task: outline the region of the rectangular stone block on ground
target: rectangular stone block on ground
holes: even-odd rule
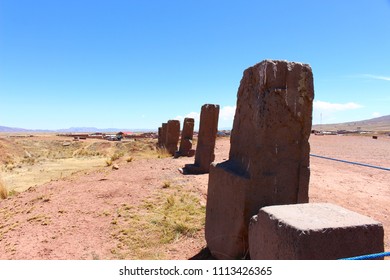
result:
[[[225,162],[218,164],[212,163],[210,166],[209,184],[207,201],[207,206],[206,225],[217,225],[219,227],[211,226],[205,227],[205,235],[211,254],[218,259],[237,259],[242,258],[247,254],[248,242],[247,238],[248,220],[242,217],[249,216],[246,202],[248,198],[246,196],[250,183],[249,179],[244,174],[238,175],[234,170],[234,166],[229,166],[230,162]],[[241,186],[236,188],[226,187],[227,186]],[[223,213],[220,213],[220,209],[223,209]],[[220,217],[223,214],[223,218]]]
[[[249,250],[251,259],[288,260],[331,260],[383,252],[384,248],[384,232],[382,224],[368,217],[335,205],[327,203],[308,203],[302,204],[273,206],[263,207],[256,216],[252,217],[249,228]]]

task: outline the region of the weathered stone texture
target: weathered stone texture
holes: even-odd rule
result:
[[[214,161],[215,157],[215,153],[214,152],[216,139],[218,128],[219,109],[219,105],[207,104],[202,106],[201,111],[199,129],[198,140],[195,155],[195,163],[190,165],[185,165],[185,172],[195,174],[199,174],[208,173],[210,169],[210,164]]]
[[[245,70],[238,92],[236,112],[231,135],[231,145],[228,162],[220,164],[212,164],[210,170],[206,215],[206,239],[209,249],[215,257],[223,259],[243,258],[248,250],[248,226],[250,218],[257,213],[260,208],[268,205],[287,204],[308,202],[309,164],[309,146],[308,139],[310,135],[312,115],[312,103],[314,96],[312,71],[309,65],[284,61],[273,61],[267,60]]]
[[[183,123],[183,127],[181,135],[181,139],[180,143],[179,154],[181,156],[189,156],[189,153],[192,148],[192,144],[194,127],[194,119],[192,118],[185,118]]]
[[[174,155],[177,150],[178,146],[178,143],[180,135],[180,121],[178,120],[169,120],[167,124],[166,137],[166,142],[165,147],[170,154]]]
[[[158,140],[157,147],[161,147],[163,146],[162,142],[163,144],[162,131],[162,127],[159,127],[158,130]]]
[[[164,148],[165,148],[166,144],[167,134],[167,123],[162,123],[161,138],[161,146],[159,147]]]
[[[249,249],[251,259],[294,260],[332,260],[382,252],[384,248],[384,232],[382,224],[368,217],[332,204],[322,203],[307,203],[292,205],[270,206],[262,208],[256,216],[252,217],[249,228]]]

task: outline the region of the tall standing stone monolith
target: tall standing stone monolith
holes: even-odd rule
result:
[[[228,160],[217,164],[213,163],[210,168],[206,214],[206,222],[205,235],[208,246],[214,257],[221,259],[237,259],[246,257],[248,250],[248,227],[250,219],[262,207],[271,205],[303,203],[308,202],[309,164],[309,141],[312,118],[312,104],[314,96],[312,71],[309,65],[291,62],[266,60],[244,71],[237,96],[237,104],[231,137],[231,146]]]
[[[194,127],[194,119],[192,118],[185,118],[183,123],[183,127],[181,135],[180,145],[179,150],[177,154],[179,154],[176,156],[189,156],[189,153],[192,148],[192,144]]]
[[[167,124],[166,136],[166,140],[165,147],[170,154],[174,155],[178,148],[178,143],[180,135],[180,121],[178,120],[169,120]]]
[[[160,148],[164,148],[166,147],[167,131],[167,123],[162,123],[161,138],[161,143]]]
[[[158,130],[158,140],[157,147],[162,147],[162,141],[163,143],[162,138],[162,127],[159,127]]]
[[[214,152],[218,127],[219,109],[219,105],[209,104],[204,104],[201,109],[199,131],[196,150],[195,157],[195,164],[186,164],[183,172],[193,174],[201,174],[208,173],[210,169],[210,164],[214,161],[215,157],[215,153]]]

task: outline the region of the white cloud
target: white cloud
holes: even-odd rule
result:
[[[390,77],[386,76],[373,75],[369,74],[365,74],[362,76],[366,77],[379,80],[390,81]]]
[[[219,125],[217,126],[224,128],[231,128],[233,122],[236,109],[236,106],[225,106],[221,108],[220,107],[219,118]],[[200,113],[196,112],[192,112],[184,116],[179,115],[174,118],[174,119],[178,120],[182,123],[186,117],[190,118],[194,118],[195,122],[195,129],[198,129],[199,125],[200,117]]]
[[[348,121],[348,118],[356,119],[356,113],[351,112],[357,109],[363,108],[364,106],[353,102],[343,103],[333,103],[322,101],[313,101],[313,124],[339,123],[341,122]]]
[[[377,112],[373,112],[372,115],[374,117],[380,117],[383,115],[381,113]]]
[[[362,108],[363,106],[359,104],[353,102],[343,103],[345,104],[337,103],[333,103],[322,101],[314,101],[313,104],[315,110],[327,111],[330,112],[339,111],[343,111],[357,109]]]
[[[197,112],[192,112],[188,114],[184,117],[190,118],[194,118],[195,120],[199,120],[200,118],[200,114]]]
[[[195,121],[195,123],[199,122],[200,118],[200,114],[197,112],[190,112],[190,113],[184,116],[180,116],[180,115],[175,117],[174,119],[178,120],[182,123],[184,120],[184,118],[193,118]]]
[[[236,109],[236,106],[225,106],[220,109],[220,111],[219,118],[224,121],[233,121]]]

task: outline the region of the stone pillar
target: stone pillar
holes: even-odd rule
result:
[[[166,137],[166,142],[165,146],[167,150],[170,154],[174,155],[177,150],[180,133],[180,121],[178,120],[169,120],[167,124]]]
[[[244,258],[248,251],[248,227],[250,218],[257,213],[260,208],[270,205],[302,203],[308,202],[309,164],[309,144],[308,139],[310,135],[312,116],[312,104],[314,95],[312,71],[309,65],[291,62],[266,60],[244,71],[237,96],[237,104],[231,137],[229,160],[218,164],[213,163],[210,168],[206,214],[206,225],[205,232],[207,244],[214,257],[221,259],[235,259]]]
[[[192,145],[194,126],[194,119],[192,118],[185,118],[183,124],[183,129],[181,135],[180,148],[179,146],[178,156],[190,156],[190,150],[192,149]]]
[[[219,105],[207,104],[202,106],[201,111],[199,129],[198,139],[196,151],[195,156],[195,164],[187,164],[184,169],[184,173],[197,174],[201,174],[208,173],[210,169],[210,164],[214,161],[215,157],[214,151],[215,147],[216,138],[218,129]]]
[[[162,127],[159,127],[158,130],[158,140],[157,147],[162,147]]]
[[[258,215],[252,217],[249,228],[249,249],[251,259],[286,260],[333,260],[377,253],[384,251],[384,230],[382,224],[368,217],[329,203],[307,203],[303,204],[270,206],[260,209]]]
[[[161,146],[159,147],[164,148],[166,147],[167,129],[167,123],[162,123],[161,139]]]

